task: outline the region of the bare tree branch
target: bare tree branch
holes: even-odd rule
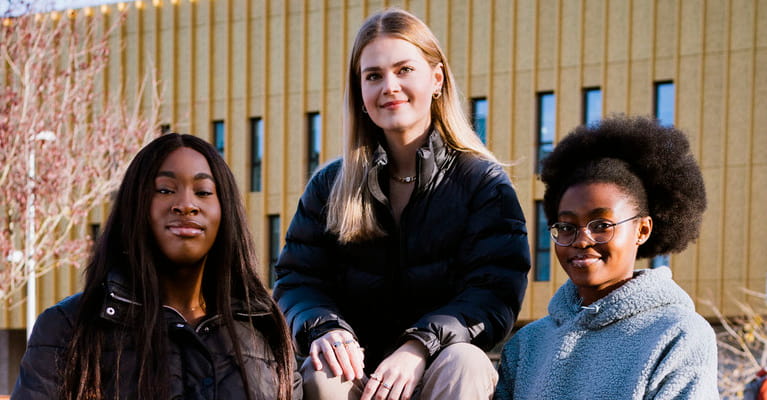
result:
[[[8,19],[0,27],[0,200],[0,301],[6,303],[22,289],[29,278],[28,265],[34,265],[37,277],[61,266],[83,266],[88,256],[91,239],[81,234],[92,209],[108,201],[110,194],[116,190],[125,168],[138,149],[158,132],[159,85],[152,71],[142,71],[137,87],[123,89],[135,94],[131,105],[114,95],[107,100],[97,89],[96,82],[104,76],[110,55],[109,35],[123,24],[125,15],[121,15],[105,30],[102,14],[87,15],[33,14],[29,13]],[[28,214],[33,199],[34,210],[34,242],[27,246]],[[55,134],[55,141],[40,139]],[[152,100],[150,105],[142,103],[146,97]],[[32,177],[30,165],[36,170]]]
[[[746,289],[740,290],[748,296],[745,302],[730,296],[729,300],[737,307],[739,311],[736,316],[726,317],[711,301],[703,301],[714,313],[721,325],[721,329],[717,334],[719,357],[719,370],[718,383],[722,399],[742,399],[744,389],[747,383],[755,378],[755,373],[767,365],[767,326],[764,319],[767,314],[767,303],[765,303],[765,294]]]

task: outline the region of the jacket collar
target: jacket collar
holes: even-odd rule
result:
[[[143,305],[137,300],[125,275],[116,269],[112,269],[108,274],[106,280],[103,285],[105,292],[105,297],[99,314],[101,318],[120,325],[129,325],[130,321],[128,320],[129,312],[133,306],[140,309]],[[249,307],[244,300],[234,298],[231,303],[233,315],[237,319],[245,319],[259,317],[271,314],[268,305],[256,300],[251,300]],[[205,319],[217,317],[217,315],[211,315]],[[166,318],[169,314],[165,312]]]
[[[426,143],[416,151],[416,192],[421,192],[426,190],[439,182],[441,176],[441,172],[453,158],[453,153],[449,147],[445,145],[440,133],[436,130],[432,130],[428,136]],[[379,177],[388,164],[388,154],[384,144],[386,139],[380,139],[377,147],[373,154],[373,161],[368,173],[367,185],[371,194],[381,203],[388,204],[388,200],[380,186]]]

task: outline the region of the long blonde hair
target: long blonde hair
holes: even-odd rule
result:
[[[393,8],[374,14],[365,21],[357,33],[350,57],[347,84],[345,92],[344,127],[345,142],[342,166],[333,185],[328,204],[327,231],[337,234],[341,243],[357,242],[385,236],[385,233],[376,220],[372,205],[372,197],[367,188],[367,178],[372,158],[383,132],[363,111],[361,84],[360,57],[364,48],[378,37],[387,36],[405,40],[420,49],[427,62],[433,67],[441,63],[444,75],[441,96],[431,102],[432,127],[439,132],[446,145],[454,150],[471,153],[488,160],[497,161],[495,157],[485,146],[473,130],[461,106],[461,99],[447,60],[436,38],[427,25],[415,16],[401,9]]]

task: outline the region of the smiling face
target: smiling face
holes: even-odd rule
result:
[[[652,229],[652,221],[650,217],[641,217],[615,226],[613,238],[607,243],[596,243],[587,236],[584,228],[579,228],[575,241],[568,247],[555,244],[556,254],[560,263],[572,281],[578,288],[584,304],[589,304],[603,297],[632,278],[638,247],[647,240]],[[566,190],[559,203],[558,222],[566,222],[582,227],[588,224],[591,220],[601,219],[616,223],[635,216],[638,211],[634,201],[617,185],[610,183],[587,183],[573,186]]]
[[[202,265],[216,238],[221,217],[221,211],[215,183],[208,162],[202,154],[190,148],[182,147],[171,152],[161,165],[155,180],[155,189],[150,208],[150,225],[159,248],[170,261],[180,266]]]
[[[408,41],[388,36],[381,36],[366,45],[360,54],[361,88],[363,102],[372,121],[388,135],[392,134],[413,133],[417,135],[424,133],[430,124],[432,95],[442,87],[443,74],[441,65],[431,66],[424,57],[420,49]]]

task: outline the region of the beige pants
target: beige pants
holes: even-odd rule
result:
[[[438,399],[443,400],[490,399],[493,394],[498,377],[497,373],[491,362],[484,352],[476,346],[465,343],[457,343],[444,348],[426,370],[422,380],[416,389],[412,399],[425,400],[431,400]],[[323,368],[317,372],[312,365],[311,359],[307,358],[300,369],[303,379],[304,400],[359,400],[364,387],[359,380],[348,381],[341,376],[337,377],[332,376],[330,369],[323,361]]]

